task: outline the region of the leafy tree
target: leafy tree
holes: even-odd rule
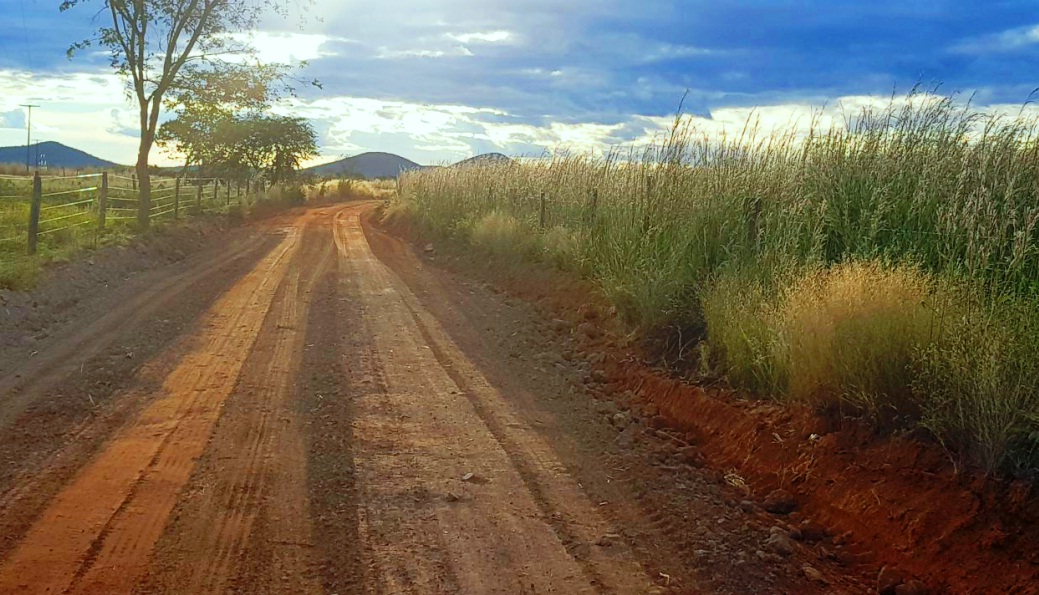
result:
[[[316,135],[310,124],[303,118],[279,116],[266,116],[247,120],[241,123],[246,127],[247,149],[252,158],[251,163],[266,175],[270,182],[276,184],[287,180],[293,176],[298,169],[302,161],[317,154]]]
[[[163,145],[180,151],[186,155],[186,167],[194,165],[208,174],[240,179],[245,179],[254,174],[262,174],[272,183],[279,183],[293,176],[302,161],[316,154],[316,136],[310,124],[301,118],[265,115],[257,113],[237,116],[227,110],[205,106],[185,110],[175,119],[164,124],[160,130],[159,141]]]
[[[285,73],[283,68],[275,66],[261,66],[223,65],[219,68],[208,70],[190,78],[182,86],[171,90],[167,100],[168,107],[175,111],[176,117],[161,125],[156,136],[156,143],[172,154],[184,156],[184,172],[193,165],[200,167],[210,166],[210,174],[224,173],[213,170],[212,166],[221,161],[226,162],[222,155],[226,150],[227,136],[239,133],[233,126],[236,115],[243,112],[257,114],[268,108],[271,102],[287,90],[282,83]]]
[[[285,12],[289,3],[297,0],[98,0],[102,2],[107,24],[99,28],[95,38],[74,44],[69,51],[71,55],[74,51],[96,43],[108,48],[112,67],[129,78],[131,94],[138,104],[141,131],[136,170],[140,185],[139,224],[148,226],[151,201],[151,192],[148,159],[157,134],[159,117],[168,93],[173,89],[189,87],[192,79],[229,63],[221,58],[234,54],[239,57],[251,51],[232,34],[256,28],[263,9],[271,8]],[[59,7],[64,11],[92,0],[64,0]]]

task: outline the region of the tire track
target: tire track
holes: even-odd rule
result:
[[[299,419],[292,407],[313,288],[332,262],[333,250],[330,233],[331,212],[321,211],[300,222],[302,245],[289,268],[217,428],[205,460],[191,480],[192,494],[178,510],[177,519],[166,531],[153,564],[148,590],[167,592],[183,590],[193,593],[223,593],[237,582],[247,583],[252,593],[275,587],[283,592],[304,593],[317,591],[312,564],[304,549],[311,543],[306,493],[305,462]],[[257,531],[258,519],[263,521],[263,531]],[[264,562],[249,568],[247,561]],[[272,548],[277,550],[276,555],[265,555]]]
[[[12,364],[19,370],[19,375],[0,378],[0,394],[4,400],[0,410],[0,431],[6,430],[37,399],[103,349],[112,341],[112,336],[126,333],[176,299],[194,283],[223,271],[234,262],[249,255],[263,243],[264,238],[258,236],[237,247],[224,258],[158,281],[116,307],[100,318],[74,332],[71,336],[63,338],[51,348]],[[0,502],[0,507],[5,506],[9,496],[5,494]]]
[[[290,230],[282,242],[253,270],[217,302],[203,320],[198,348],[186,354],[165,380],[161,395],[107,445],[104,451],[59,494],[0,569],[0,592],[128,592],[143,572],[150,553],[165,524],[181,486],[187,481],[196,460],[201,454],[223,402],[232,389],[273,298],[274,292],[299,244],[299,230]]]
[[[512,413],[502,397],[456,347],[400,280],[374,257],[361,230],[357,210],[342,213],[337,224],[337,244],[349,275],[359,285],[353,296],[361,309],[376,361],[359,360],[353,376],[366,375],[373,387],[358,395],[354,427],[357,480],[361,496],[359,522],[371,583],[364,585],[367,591],[404,592],[643,592],[652,586],[623,544],[600,546],[598,540],[612,531],[544,442]]]

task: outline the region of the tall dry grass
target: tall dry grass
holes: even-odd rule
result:
[[[668,137],[641,151],[597,157],[567,154],[534,161],[490,162],[467,168],[444,168],[405,173],[393,209],[444,238],[487,246],[499,253],[518,236],[514,250],[546,260],[595,280],[629,323],[648,332],[671,328],[685,334],[707,328],[703,346],[733,383],[756,392],[839,407],[850,414],[866,414],[895,427],[925,426],[952,449],[993,470],[1021,460],[1039,440],[1039,406],[1027,377],[1039,377],[1039,353],[1027,334],[1039,315],[1039,126],[1033,118],[995,116],[948,98],[917,94],[850,115],[841,126],[767,132],[750,125],[738,134],[718,137],[697,130],[690,119],[680,119]],[[505,233],[499,243],[485,239],[489,218]],[[985,355],[985,342],[996,342],[998,355]],[[1039,468],[1038,458],[1014,466]],[[692,350],[696,343],[685,341],[678,348]]]

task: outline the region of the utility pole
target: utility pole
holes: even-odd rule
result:
[[[24,104],[20,106],[28,109],[27,131],[26,162],[26,172],[28,173],[30,170],[31,146],[31,119],[32,109],[41,106],[32,104]]]

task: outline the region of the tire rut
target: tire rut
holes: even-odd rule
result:
[[[305,488],[305,460],[300,418],[293,404],[311,301],[316,285],[332,264],[331,213],[322,214],[301,223],[301,246],[277,292],[259,336],[242,369],[237,386],[226,403],[212,441],[156,551],[146,591],[165,592],[222,593],[239,584],[256,593],[272,587],[283,592],[303,593],[318,591],[309,554],[305,550],[312,546]]]
[[[366,549],[371,591],[486,592],[641,592],[653,586],[621,544],[600,545],[600,538],[612,531],[546,445],[510,412],[502,397],[456,347],[394,274],[374,257],[361,230],[357,212],[343,212],[337,227],[337,243],[350,275],[359,285],[354,296],[362,311],[374,357],[351,372],[354,379],[371,387],[357,395],[355,463],[361,492],[360,533]]]
[[[119,434],[54,500],[0,569],[0,591],[47,592],[129,592],[146,566],[146,562],[182,487],[204,447],[218,413],[258,332],[279,281],[298,244],[298,232],[290,231],[280,245],[215,304],[203,323],[198,348],[186,354],[163,384],[161,396],[144,409],[133,423]]]

